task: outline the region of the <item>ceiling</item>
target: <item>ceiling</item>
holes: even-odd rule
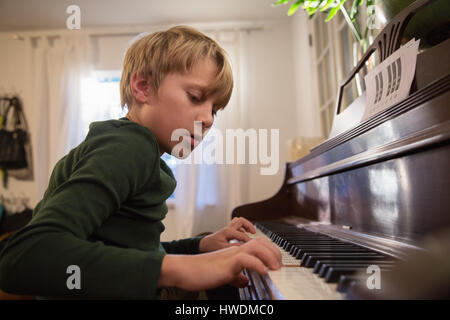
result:
[[[70,14],[66,13],[67,7],[72,4],[79,5],[81,14],[81,27],[107,27],[125,25],[154,25],[184,22],[200,22],[250,20],[289,19],[286,14],[288,6],[271,7],[275,0],[125,0],[0,0],[0,31],[6,31],[48,29],[62,29],[66,27],[66,20]]]

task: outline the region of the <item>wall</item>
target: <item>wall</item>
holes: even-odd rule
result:
[[[314,60],[313,51],[309,45],[309,41],[308,37],[311,31],[309,27],[308,14],[302,10],[298,10],[292,18],[292,33],[293,57],[293,70],[295,77],[295,100],[297,111],[298,137],[316,137],[321,136],[321,131],[316,92],[317,92],[317,81],[314,68],[312,66]]]

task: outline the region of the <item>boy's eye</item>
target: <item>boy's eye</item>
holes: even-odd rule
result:
[[[188,93],[189,98],[194,102],[197,103],[201,101],[201,98],[198,97],[192,94]]]

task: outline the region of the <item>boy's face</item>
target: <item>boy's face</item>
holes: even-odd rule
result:
[[[174,146],[182,141],[171,141],[172,132],[177,129],[186,129],[191,135],[185,139],[191,142],[191,151],[199,144],[208,129],[212,126],[214,119],[213,112],[217,111],[217,107],[213,106],[215,96],[205,97],[202,90],[207,87],[214,81],[217,73],[217,65],[211,58],[206,58],[201,60],[193,67],[191,71],[185,74],[175,73],[171,73],[166,76],[160,85],[158,94],[151,89],[147,99],[140,107],[133,108],[131,114],[127,115],[130,119],[150,129],[158,141],[161,155],[165,152],[170,154]],[[202,127],[200,131],[196,130],[195,133],[202,132],[202,137],[198,136],[194,137],[194,121],[202,121]],[[186,157],[186,153],[179,156]]]

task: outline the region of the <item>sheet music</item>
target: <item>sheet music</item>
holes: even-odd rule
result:
[[[366,101],[366,109],[362,121],[386,109],[404,99],[408,96],[415,73],[418,49],[420,40],[413,39],[396,51],[377,66],[368,74],[364,78],[367,90]]]

